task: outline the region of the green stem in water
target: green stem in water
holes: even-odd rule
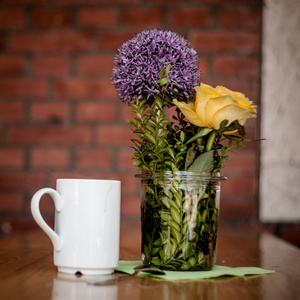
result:
[[[212,149],[217,133],[214,129],[210,134],[206,145],[206,151],[210,151]]]

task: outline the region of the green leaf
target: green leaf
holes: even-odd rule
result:
[[[156,120],[149,119],[148,121],[150,124],[151,125],[156,128],[158,125],[155,121]]]
[[[196,261],[195,257],[190,257],[188,260],[188,264],[189,262],[190,266],[194,266],[196,263]]]
[[[170,202],[169,204],[170,199],[167,197],[161,197],[161,200],[166,207],[169,208],[170,208]]]
[[[168,79],[166,78],[161,78],[158,82],[161,86],[164,85],[166,85],[168,83]]]
[[[151,134],[155,134],[156,133],[154,128],[148,125],[146,125],[146,129],[151,132],[153,133]]]
[[[176,227],[171,227],[171,231],[176,240],[178,244],[180,243],[182,235],[181,234],[177,229],[174,228]]]
[[[137,129],[132,131],[134,132],[132,133],[137,134],[143,134],[143,130],[141,129]]]
[[[154,144],[156,144],[156,141],[154,136],[148,132],[147,132],[143,134],[145,135],[144,136],[150,141]]]
[[[169,72],[171,68],[171,64],[169,64],[166,68],[166,74],[168,74],[168,72]]]
[[[198,133],[193,137],[188,140],[186,144],[187,144],[196,140],[199,138],[204,136],[211,132],[214,129],[206,128],[202,128],[199,133]]]
[[[214,161],[213,153],[214,154],[213,150],[206,152],[197,157],[193,164],[188,168],[188,171],[201,172],[211,172],[213,168],[214,164],[213,165]]]
[[[157,266],[159,266],[163,264],[163,262],[157,257],[155,257],[155,258],[151,260],[151,264],[152,263]]]
[[[222,163],[226,162],[229,157],[230,156],[223,156],[220,161],[222,162],[220,163]]]
[[[159,250],[159,248],[153,248],[151,253],[152,257],[156,255]]]
[[[196,145],[194,144],[193,146],[189,148],[186,155],[185,166],[185,170],[188,169],[188,168],[192,163],[195,159],[196,153],[197,153],[194,149],[194,148]]]
[[[170,122],[169,120],[165,119],[164,119],[159,123],[168,125]]]
[[[160,246],[161,244],[161,238],[158,238],[158,239],[154,241],[153,245],[156,246]]]
[[[178,223],[174,221],[170,221],[170,226],[175,228],[179,233],[181,229],[180,228],[179,224]]]
[[[219,130],[217,131],[222,132],[228,129],[227,128],[226,126],[227,126],[229,121],[227,120],[223,120],[220,124]]]
[[[179,224],[181,223],[181,220],[179,212],[173,207],[171,207],[170,210],[171,215],[173,220]]]
[[[185,134],[182,130],[180,133],[180,139],[183,144],[185,137]]]
[[[177,248],[177,243],[175,239],[172,239],[171,250],[171,254],[173,257],[175,253]]]
[[[176,201],[170,199],[170,200],[169,204],[177,210],[179,210],[179,207],[177,203],[176,202]]]
[[[168,152],[170,156],[174,159],[175,157],[173,149],[169,148],[168,147]]]
[[[190,268],[190,266],[188,262],[184,262],[183,260],[181,267],[179,268],[182,270],[189,270]]]

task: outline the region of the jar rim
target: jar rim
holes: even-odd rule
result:
[[[175,178],[180,176],[186,179],[186,178],[193,179],[198,179],[212,181],[220,181],[227,180],[227,177],[222,176],[221,177],[220,172],[203,172],[187,171],[183,171],[161,170],[152,170],[148,171],[141,171],[141,173],[135,175],[135,177],[143,180],[144,179],[172,178]]]

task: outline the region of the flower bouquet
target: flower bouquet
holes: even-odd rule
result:
[[[247,119],[255,117],[256,108],[249,99],[239,92],[234,92],[222,86],[214,88],[200,82],[200,73],[197,53],[184,38],[173,32],[164,30],[155,29],[143,31],[121,45],[115,60],[113,71],[113,81],[120,99],[129,105],[135,117],[128,121],[136,137],[132,139],[134,151],[133,164],[142,172],[136,176],[141,179],[142,189],[141,219],[142,223],[142,257],[144,265],[153,265],[164,269],[179,270],[210,270],[214,264],[217,233],[220,190],[220,181],[226,179],[219,174],[222,165],[228,158],[228,152],[242,145],[245,133],[243,125]],[[168,110],[175,113],[170,120],[167,116]]]

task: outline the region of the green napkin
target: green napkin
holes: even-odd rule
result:
[[[212,270],[206,271],[165,271],[166,275],[157,275],[151,274],[144,272],[139,273],[138,276],[158,278],[174,281],[177,280],[194,280],[201,279],[214,278],[224,276],[236,276],[255,275],[270,274],[275,272],[273,271],[264,269],[256,267],[240,267],[232,268],[224,266],[215,265]],[[134,273],[134,268],[142,264],[142,261],[119,261],[119,266],[114,271],[119,272],[130,274]]]

